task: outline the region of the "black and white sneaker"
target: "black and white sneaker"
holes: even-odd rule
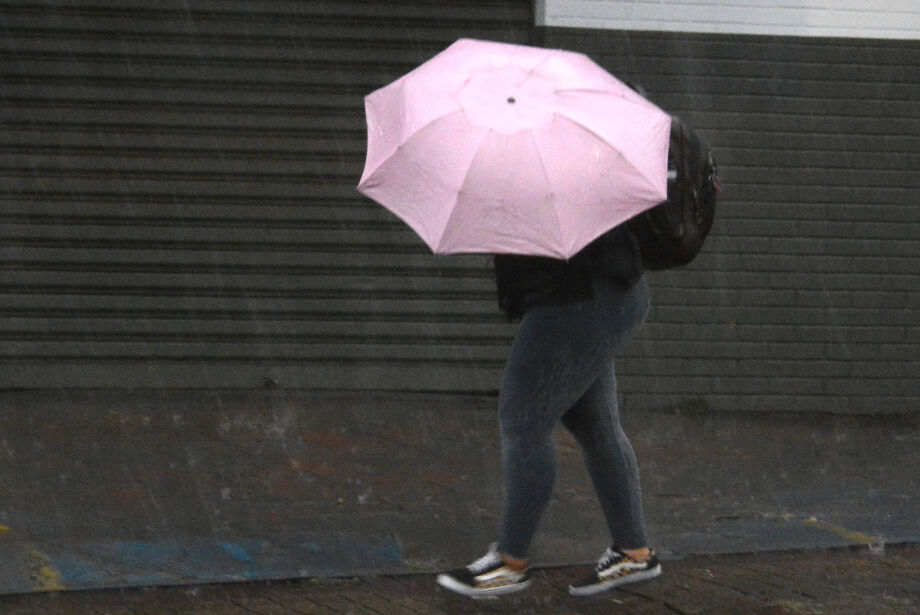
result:
[[[591,596],[622,585],[651,579],[660,575],[662,571],[661,566],[652,550],[648,559],[640,561],[633,558],[615,547],[611,547],[603,555],[592,572],[584,578],[572,584],[569,589],[570,594],[577,596]]]
[[[437,583],[443,587],[459,594],[473,598],[488,598],[521,591],[528,588],[531,583],[529,571],[524,562],[519,563],[504,557],[497,550],[497,545],[493,544],[487,554],[466,567],[438,575]]]

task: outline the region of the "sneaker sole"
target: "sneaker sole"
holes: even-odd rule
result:
[[[441,574],[437,577],[436,582],[442,587],[461,595],[475,599],[495,598],[504,595],[522,591],[530,587],[531,581],[529,580],[505,586],[483,589],[474,588],[461,583],[450,576]]]
[[[620,578],[587,586],[578,587],[570,586],[569,593],[574,596],[583,597],[591,596],[599,594],[620,586],[652,579],[661,575],[662,571],[661,566],[657,565],[655,568],[630,574]]]

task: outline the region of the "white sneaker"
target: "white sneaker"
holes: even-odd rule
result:
[[[443,587],[462,595],[474,598],[494,597],[527,589],[531,585],[529,569],[525,566],[515,565],[497,551],[497,544],[493,544],[487,554],[466,567],[438,575],[437,583]]]

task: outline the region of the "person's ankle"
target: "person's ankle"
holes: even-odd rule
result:
[[[651,558],[652,553],[650,547],[645,547],[637,549],[621,549],[622,552],[627,555],[635,561],[640,562],[645,561]]]
[[[528,565],[528,560],[514,557],[500,552],[500,556],[504,564],[513,570],[518,571],[522,571],[526,569]]]

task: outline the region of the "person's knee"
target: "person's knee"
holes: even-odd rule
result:
[[[504,434],[513,435],[524,432],[532,433],[552,430],[555,420],[552,411],[539,403],[539,396],[522,396],[518,399],[508,399],[500,401],[498,410],[500,426]]]
[[[502,446],[506,453],[518,458],[525,458],[542,457],[553,448],[552,425],[548,428],[539,421],[512,421],[507,424],[503,422],[501,426],[501,434]]]

